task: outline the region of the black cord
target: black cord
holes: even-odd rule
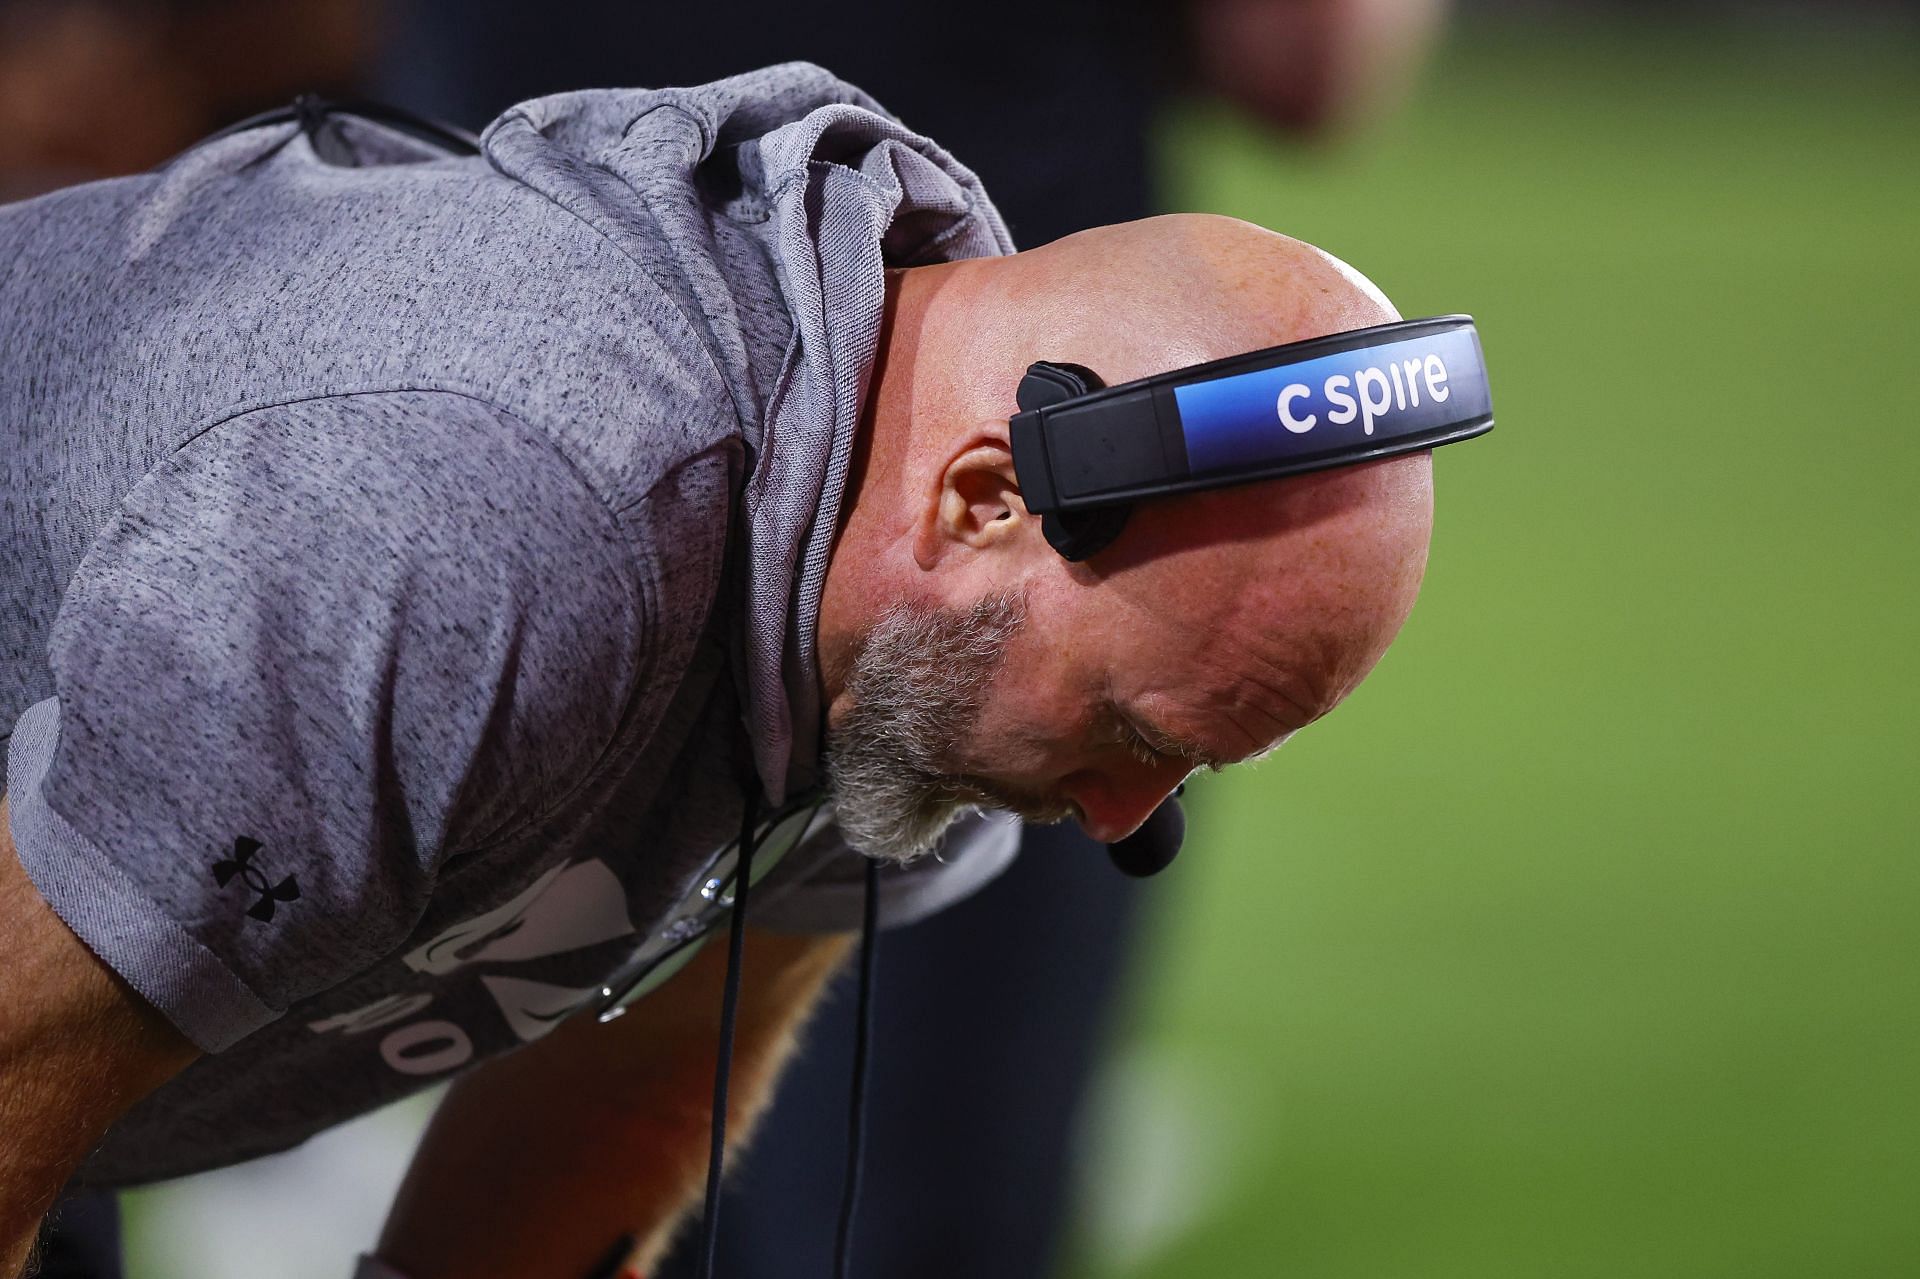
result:
[[[845,1181],[836,1241],[835,1270],[836,1279],[848,1279],[852,1229],[860,1182],[864,1135],[868,1064],[873,1017],[873,989],[877,958],[879,861],[868,858],[865,867],[865,890],[854,1060],[849,1110]]]
[[[734,897],[713,1098],[709,1167],[705,1197],[700,1276],[711,1279],[715,1272],[728,1095],[744,940],[745,916],[758,813],[753,791],[749,786],[744,807],[735,878]]]
[[[364,118],[436,144],[456,153],[479,154],[481,147],[477,136],[456,126],[429,118],[392,105],[364,99],[330,99],[311,94],[301,94],[289,105],[260,113],[233,123],[203,138],[195,145],[201,145],[244,131],[276,124],[297,122],[309,137],[314,136],[329,115],[342,114]]]

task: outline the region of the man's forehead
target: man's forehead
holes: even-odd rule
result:
[[[1193,630],[1235,627],[1230,636],[1261,651],[1266,642],[1313,636],[1323,646],[1351,630],[1358,639],[1385,623],[1396,630],[1424,569],[1432,518],[1430,457],[1425,454],[1141,506],[1113,548],[1115,554],[1095,569],[1103,575],[1095,588],[1147,610],[1186,620]]]
[[[1195,650],[1190,659],[1169,667],[1160,679],[1152,679],[1131,703],[1165,730],[1204,747],[1204,757],[1213,762],[1236,761],[1261,752],[1320,717],[1338,700],[1339,690],[1311,646],[1270,645],[1270,652],[1258,652],[1254,647],[1226,642]]]
[[[1129,704],[1159,703],[1166,727],[1201,735],[1215,756],[1231,744],[1234,759],[1263,749],[1328,712],[1373,665],[1403,620],[1419,575],[1368,556],[1276,557],[1269,564],[1249,555],[1212,563],[1212,555],[1176,555],[1107,580],[1108,633],[1117,686]],[[1205,725],[1222,725],[1219,736],[1205,730]]]

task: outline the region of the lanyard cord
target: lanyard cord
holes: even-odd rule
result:
[[[859,1187],[864,1140],[865,1104],[873,1013],[873,989],[877,955],[879,862],[870,858],[865,859],[865,887],[855,1043],[848,1121],[846,1172],[835,1250],[835,1279],[849,1279],[851,1235]]]
[[[709,1165],[705,1199],[700,1274],[703,1279],[713,1279],[717,1251],[720,1192],[728,1100],[728,1089],[738,1004],[746,909],[759,806],[752,787],[748,786],[744,806],[735,879],[734,896],[713,1097]]]
[[[749,791],[742,821],[712,1107],[710,1152],[703,1219],[700,1279],[713,1279],[717,1260],[719,1208],[731,1063],[737,1018],[744,937],[746,899],[750,883],[758,805]],[[835,1275],[841,1279],[849,1276],[851,1234],[861,1176],[877,950],[879,862],[866,858],[855,1049],[849,1102],[846,1171],[835,1249]]]
[[[758,806],[750,786],[739,824],[739,863],[733,875],[733,920],[726,951],[726,988],[720,999],[720,1051],[714,1066],[714,1109],[712,1113],[712,1138],[707,1149],[707,1203],[701,1224],[701,1279],[711,1279],[720,1249],[720,1175],[726,1152],[726,1111],[733,1064],[733,1027],[739,1015],[739,970],[747,936],[747,890],[752,884]],[[838,1279],[847,1279],[852,1255],[852,1215],[860,1194],[860,1155],[866,1143],[866,1080],[874,1027],[874,977],[879,959],[879,861],[863,857],[866,862],[866,891],[860,914],[860,996],[852,1046],[852,1087],[847,1109],[847,1182],[841,1193],[841,1214],[833,1248],[833,1272]]]

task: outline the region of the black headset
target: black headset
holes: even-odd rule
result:
[[[1108,387],[1082,365],[1035,362],[1019,384],[1010,434],[1016,474],[1027,509],[1040,517],[1047,541],[1067,560],[1083,561],[1115,540],[1136,500],[1292,475],[1414,452],[1483,434],[1494,425],[1483,357],[1471,317],[1453,316],[1392,323],[1259,350]]]

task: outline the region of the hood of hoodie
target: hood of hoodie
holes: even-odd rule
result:
[[[745,542],[745,630],[738,656],[755,764],[774,802],[817,780],[824,713],[816,649],[819,609],[854,443],[881,334],[885,269],[1013,252],[1007,229],[974,174],[937,144],[906,127],[860,89],[809,63],[788,63],[696,87],[566,93],[519,104],[488,126],[482,144],[493,166],[553,199],[631,255],[688,317],[731,401],[752,461],[738,513]]]

